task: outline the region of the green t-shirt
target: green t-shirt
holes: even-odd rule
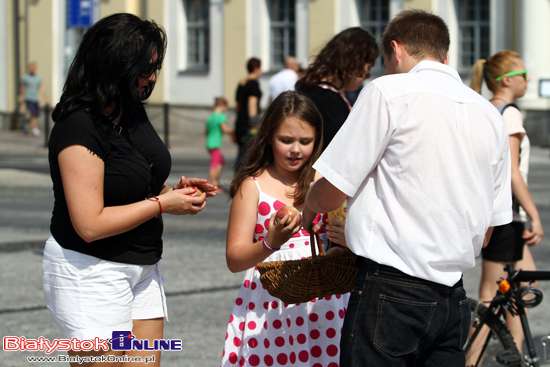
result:
[[[210,115],[206,121],[207,131],[206,145],[207,149],[216,149],[222,147],[222,142],[223,132],[220,126],[227,121],[227,117],[225,113],[221,112],[217,112]]]

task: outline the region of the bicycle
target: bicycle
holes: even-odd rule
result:
[[[472,315],[472,321],[469,338],[465,348],[467,360],[471,357],[476,360],[475,367],[481,366],[482,359],[488,359],[490,354],[492,359],[501,365],[513,367],[540,367],[539,358],[536,353],[534,341],[526,314],[524,309],[535,307],[541,303],[543,296],[541,291],[533,287],[531,283],[538,280],[550,280],[550,271],[533,271],[515,270],[513,264],[509,264],[504,268],[508,274],[507,280],[502,278],[498,281],[499,289],[488,306],[476,300],[469,298]],[[506,310],[514,316],[519,316],[521,321],[527,348],[527,355],[523,356],[518,350],[514,341],[505,323]],[[498,339],[499,346],[492,345],[489,349],[489,345],[492,339]],[[520,282],[529,282],[528,286],[520,286]],[[541,340],[546,347],[544,340],[550,337],[543,337]]]

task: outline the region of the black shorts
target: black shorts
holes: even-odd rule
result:
[[[523,257],[523,253],[524,241],[522,237],[524,229],[524,223],[520,222],[512,222],[502,226],[495,226],[488,246],[482,250],[482,259],[497,262],[513,262],[521,260]]]

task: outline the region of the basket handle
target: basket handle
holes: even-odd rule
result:
[[[310,228],[310,243],[312,255],[312,259],[313,258],[317,257],[315,246],[316,242],[319,250],[319,255],[323,255],[325,254],[322,246],[322,242],[320,238],[320,236],[318,232],[314,232],[312,228]]]

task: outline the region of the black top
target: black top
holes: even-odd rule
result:
[[[344,123],[348,116],[350,111],[348,104],[344,100],[341,95],[334,91],[317,86],[313,88],[306,88],[299,91],[309,97],[315,104],[318,109],[321,113],[323,118],[323,147],[323,152]]]
[[[239,84],[236,93],[236,100],[239,106],[239,110],[237,112],[237,118],[235,126],[236,128],[236,135],[238,136],[247,133],[249,128],[249,122],[248,99],[252,96],[258,97],[258,101],[257,110],[259,114],[260,108],[260,101],[262,94],[257,80],[249,80],[243,85]]]
[[[76,144],[84,146],[92,153],[104,161],[105,166],[104,189],[104,207],[131,204],[159,194],[170,172],[171,166],[171,155],[151,124],[143,106],[124,108],[120,123],[121,129],[113,129],[114,124],[103,115],[91,116],[87,111],[79,111],[71,114],[64,120],[56,123],[53,128],[49,143],[49,160],[55,200],[50,229],[53,236],[62,247],[97,257],[101,259],[129,264],[148,265],[154,264],[160,260],[162,252],[162,241],[163,223],[161,217],[155,217],[127,232],[93,242],[87,243],[77,234],[72,225],[67,206],[57,158],[60,151],[66,146]]]

